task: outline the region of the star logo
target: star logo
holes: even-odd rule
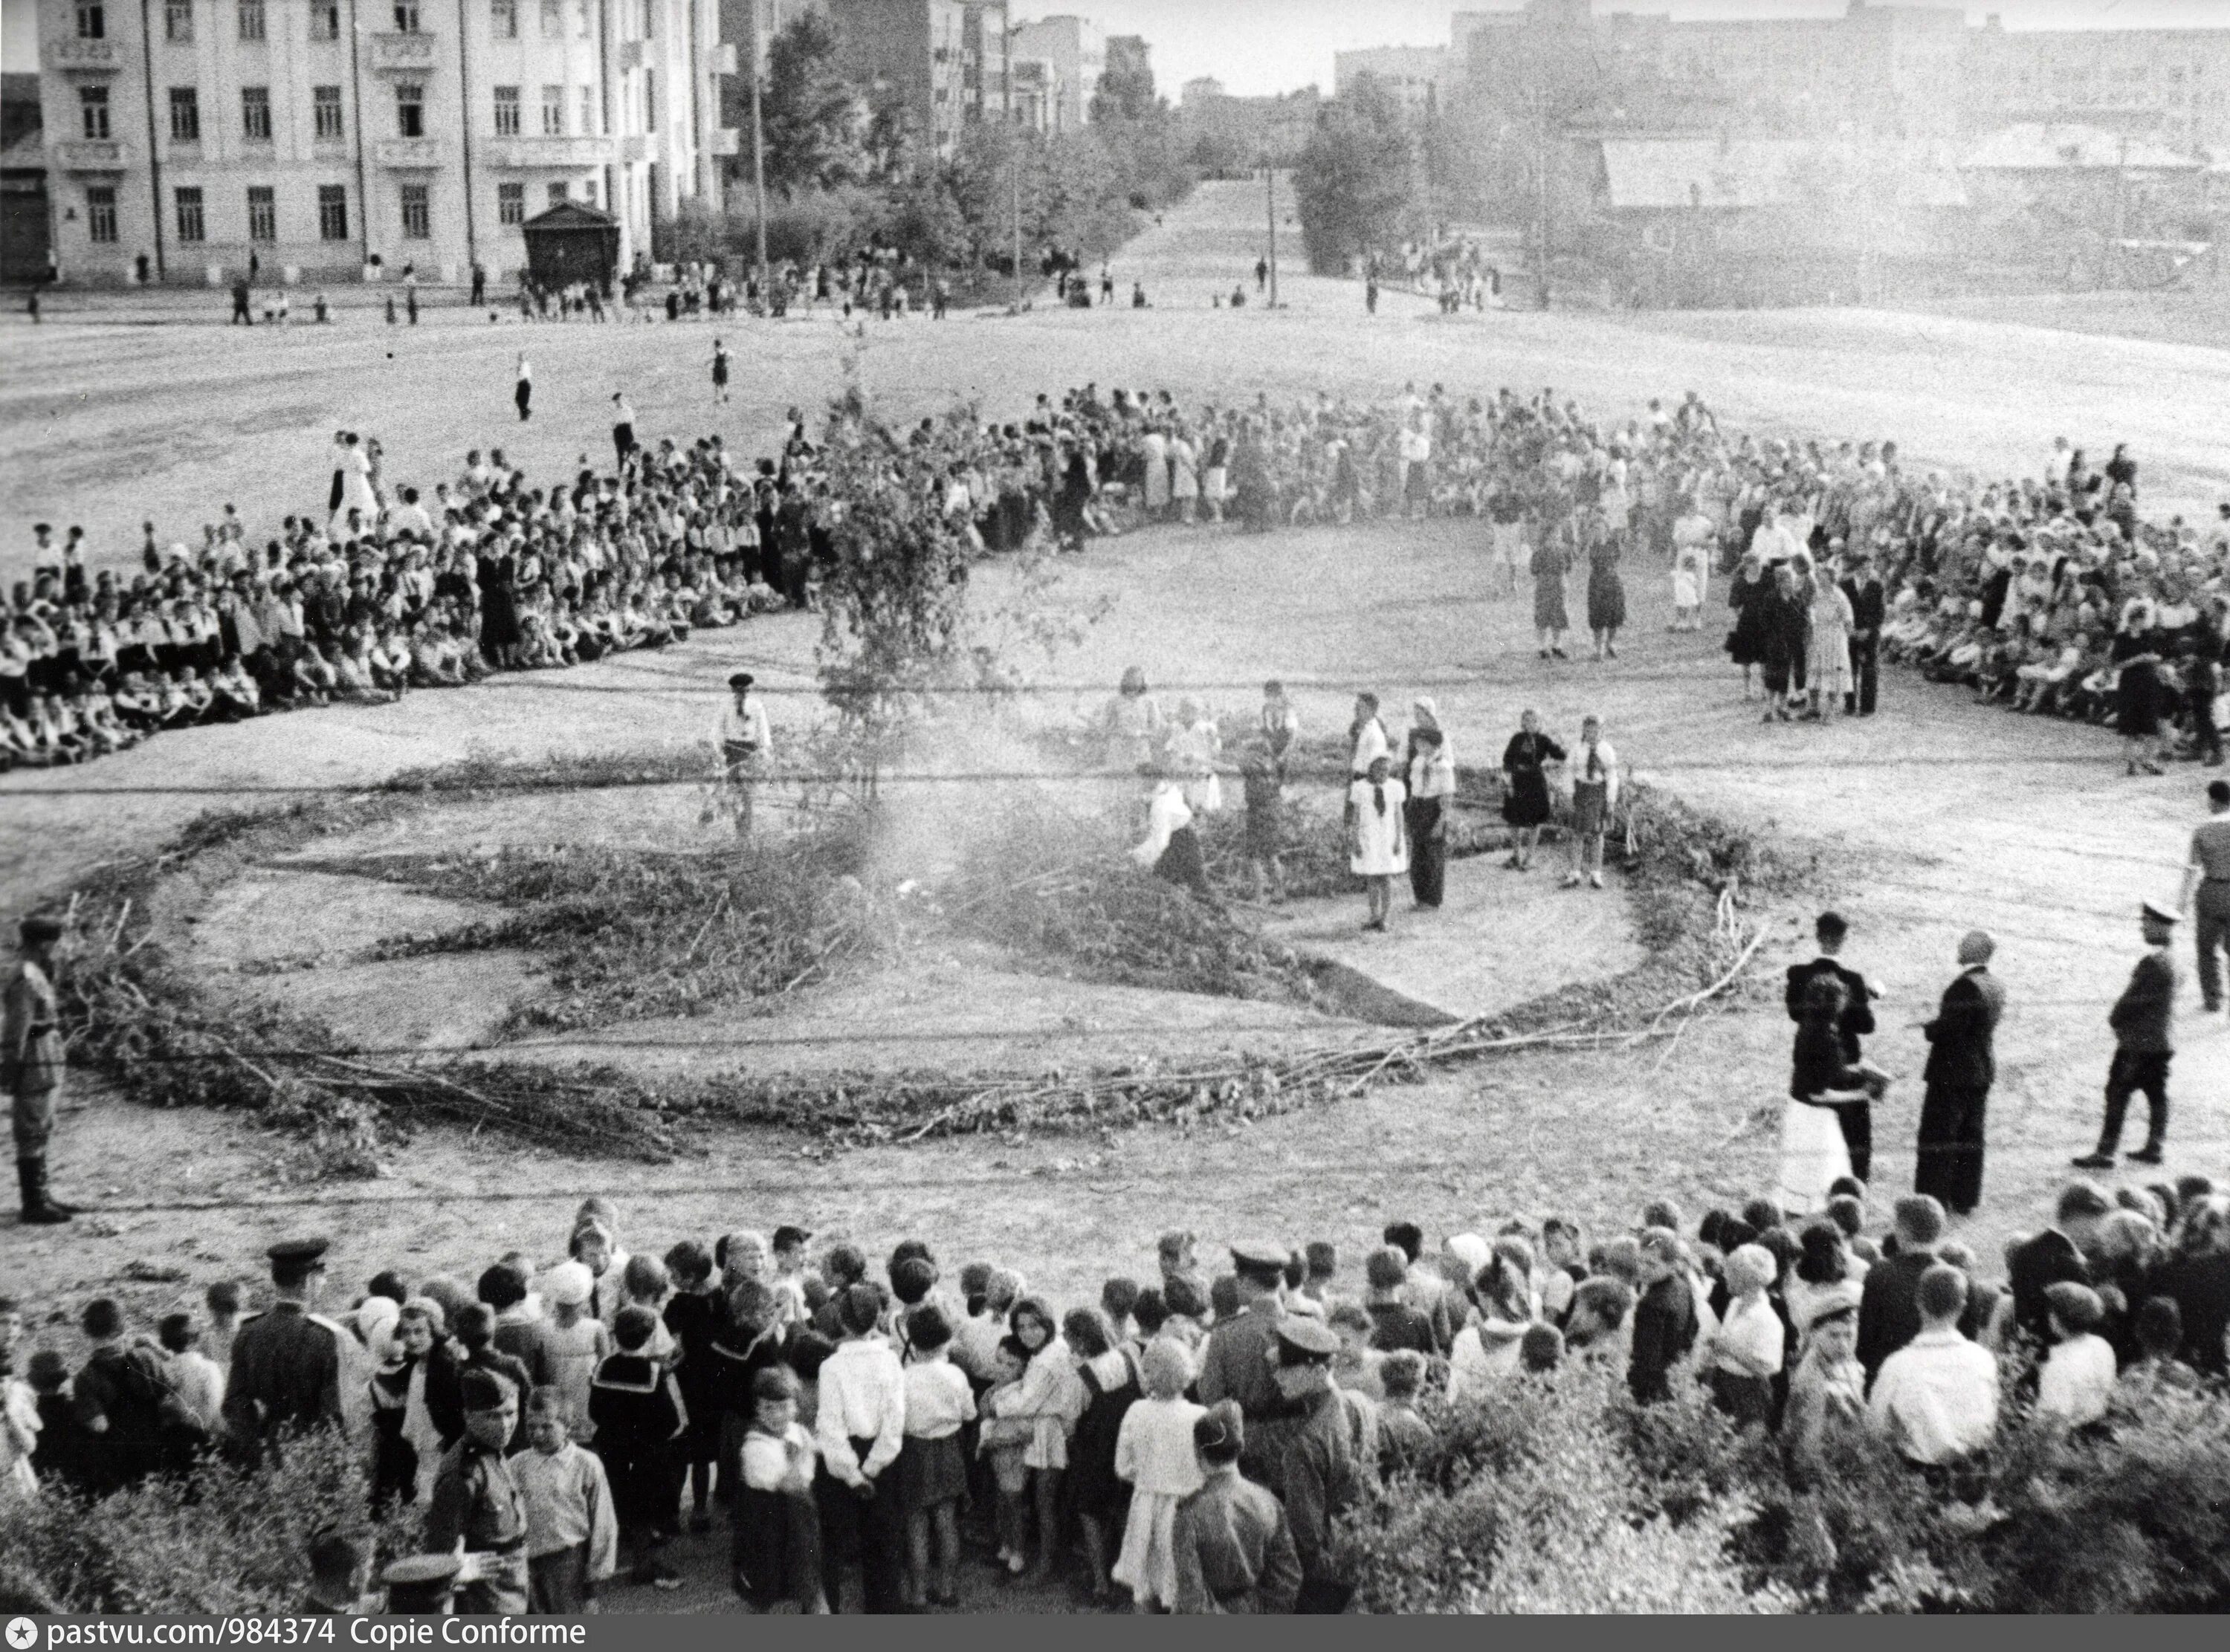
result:
[[[16,1617],[9,1622],[5,1633],[8,1646],[16,1652],[28,1652],[38,1641],[39,1634],[36,1623],[28,1617]]]

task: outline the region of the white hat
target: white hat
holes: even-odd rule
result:
[[[593,1293],[594,1277],[586,1265],[576,1261],[568,1261],[551,1268],[541,1278],[542,1293],[552,1304],[576,1306],[586,1304]]]

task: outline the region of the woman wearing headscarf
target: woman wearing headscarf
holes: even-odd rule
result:
[[[1384,932],[1390,907],[1392,879],[1409,868],[1409,847],[1405,819],[1406,787],[1402,781],[1391,777],[1389,759],[1382,754],[1372,759],[1364,777],[1351,781],[1347,803],[1351,871],[1365,879],[1369,915],[1364,929]]]
[[[1452,807],[1456,782],[1453,755],[1438,719],[1436,704],[1429,697],[1421,697],[1414,701],[1405,764],[1407,824],[1411,847],[1409,875],[1415,902],[1421,909],[1438,910],[1443,903],[1447,860],[1447,811]]]
[[[1507,742],[1502,761],[1506,789],[1502,806],[1503,817],[1512,830],[1512,852],[1506,864],[1512,870],[1529,871],[1541,827],[1553,817],[1545,771],[1548,766],[1565,761],[1564,749],[1541,730],[1538,713],[1529,707],[1522,715],[1520,730]]]

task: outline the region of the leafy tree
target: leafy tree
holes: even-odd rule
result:
[[[1114,119],[1135,120],[1165,108],[1157,94],[1155,80],[1143,43],[1128,48],[1119,43],[1119,38],[1108,40],[1105,67],[1092,100],[1091,118],[1095,122]]]
[[[872,170],[866,144],[867,120],[860,95],[837,70],[838,40],[833,26],[817,11],[804,12],[775,37],[769,48],[768,82],[763,100],[766,181],[787,199],[806,190],[828,190],[860,179]]]
[[[1372,77],[1363,76],[1350,93],[1327,106],[1295,169],[1294,183],[1312,269],[1319,273],[1344,273],[1352,258],[1399,240],[1406,223],[1420,209],[1412,142],[1397,101]]]

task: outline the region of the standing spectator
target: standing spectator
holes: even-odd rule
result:
[[[1672,1230],[1652,1226],[1641,1234],[1640,1250],[1642,1290],[1635,1305],[1628,1372],[1628,1386],[1636,1401],[1646,1404],[1670,1399],[1669,1372],[1693,1348],[1699,1327],[1695,1297],[1685,1275],[1681,1241]]]
[[[1955,1213],[1968,1214],[1979,1205],[1983,1180],[1987,1102],[1995,1077],[1994,1038],[2006,1002],[2004,987],[1988,970],[1995,943],[1987,933],[1975,929],[1963,937],[1956,955],[1963,971],[1943,993],[1937,1017],[1921,1029],[1930,1047],[1924,1074],[1924,1090],[1917,1147],[1915,1192],[1934,1197]]]
[[[2222,1009],[2224,1002],[2220,954],[2230,942],[2230,781],[2216,780],[2207,787],[2210,817],[2194,829],[2179,905],[2180,915],[2191,916],[2196,897],[2195,949],[2198,977],[2204,1008],[2210,1013]]]
[[[62,927],[53,919],[35,916],[24,918],[19,925],[21,959],[0,997],[0,1084],[9,1094],[21,1198],[22,1221],[29,1225],[67,1223],[74,1209],[53,1199],[48,1187],[48,1159],[66,1068],[58,1000],[51,980]]]
[[[831,1567],[855,1561],[861,1566],[865,1610],[874,1615],[903,1610],[902,1577],[906,1543],[905,1512],[894,1489],[880,1484],[905,1443],[905,1384],[898,1358],[877,1334],[881,1304],[873,1287],[857,1282],[844,1289],[836,1303],[842,1338],[819,1369],[815,1435],[823,1469],[817,1489],[827,1560]]]
[[[1582,719],[1580,742],[1570,761],[1573,788],[1570,863],[1563,887],[1577,889],[1583,881],[1595,890],[1604,888],[1602,871],[1606,836],[1620,799],[1621,780],[1616,751],[1602,736],[1602,719],[1591,714]]]
[[[2149,900],[2141,908],[2141,930],[2149,949],[2135,967],[2131,980],[2108,1017],[2117,1043],[2106,1083],[2104,1114],[2098,1145],[2091,1153],[2072,1161],[2078,1168],[2103,1169],[2114,1166],[2129,1099],[2142,1091],[2149,1105],[2149,1134],[2144,1147],[2130,1155],[2132,1163],[2157,1167],[2162,1161],[2169,1115],[2168,1077],[2173,1054],[2173,1013],[2178,979],[2169,945],[2178,915]]]
[[[1512,831],[1512,852],[1506,864],[1512,870],[1529,871],[1541,828],[1553,818],[1546,774],[1548,766],[1564,762],[1566,752],[1556,742],[1541,731],[1538,712],[1529,707],[1521,715],[1521,728],[1507,744],[1501,762],[1506,784],[1501,814]]]
[[[1849,643],[1850,687],[1846,698],[1846,710],[1864,717],[1872,717],[1877,710],[1881,634],[1888,614],[1885,587],[1867,548],[1854,546],[1844,557],[1845,575],[1840,587],[1852,609]]]
[[[1415,905],[1427,910],[1439,910],[1444,898],[1447,848],[1447,811],[1453,807],[1456,786],[1455,762],[1433,700],[1422,696],[1414,702],[1406,764],[1408,829],[1411,846],[1410,880]]]
[[[2099,1295],[2085,1284],[2062,1281],[2046,1289],[2047,1323],[2053,1343],[2038,1373],[2037,1413],[2057,1419],[2073,1429],[2102,1420],[2112,1403],[2117,1379],[2117,1361],[2113,1347],[2097,1331],[2106,1314]]]
[[[1840,954],[1848,935],[1848,922],[1840,913],[1822,913],[1814,923],[1818,955],[1810,962],[1789,967],[1784,1004],[1791,1021],[1802,1020],[1806,987],[1816,975],[1833,975],[1841,982],[1846,994],[1835,1026],[1843,1065],[1856,1068],[1864,1059],[1862,1039],[1877,1030],[1872,1007],[1874,994],[1862,974],[1840,962]],[[1837,1117],[1848,1153],[1850,1173],[1863,1183],[1871,1180],[1872,1127],[1870,1099],[1837,1108]]]
[[[577,1616],[592,1609],[597,1584],[616,1573],[620,1532],[607,1473],[599,1456],[570,1440],[563,1398],[553,1387],[534,1390],[525,1405],[525,1430],[529,1449],[509,1456],[508,1464],[525,1505],[529,1605],[537,1615]]]
[[[2088,1284],[2091,1276],[2085,1254],[2095,1243],[2100,1226],[2113,1207],[2103,1192],[2089,1181],[2071,1183],[2058,1198],[2053,1223],[2040,1233],[2008,1249],[2007,1262],[2014,1327],[2041,1347],[2049,1336],[2047,1290],[2053,1284],[2065,1281]]]
[[[1203,1484],[1179,1504],[1172,1520],[1171,1546],[1178,1613],[1281,1615],[1293,1610],[1303,1578],[1296,1546],[1283,1507],[1275,1495],[1241,1475],[1239,1462],[1247,1443],[1247,1427],[1237,1405],[1227,1400],[1212,1405],[1196,1423],[1193,1440]]]
[[[1389,759],[1382,752],[1371,758],[1364,778],[1350,782],[1346,805],[1351,871],[1364,880],[1367,895],[1366,931],[1384,932],[1390,910],[1393,878],[1409,869],[1411,849],[1405,824],[1406,787],[1402,781],[1391,778]]]

